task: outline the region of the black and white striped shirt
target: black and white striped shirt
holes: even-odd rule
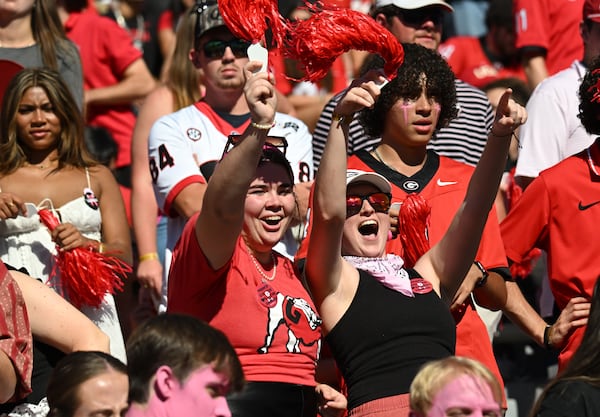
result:
[[[492,107],[486,95],[480,90],[458,79],[455,81],[457,96],[458,115],[445,127],[438,129],[427,146],[437,153],[471,165],[476,165],[483,151],[494,116]],[[313,156],[315,172],[318,168],[324,149],[332,119],[333,111],[343,93],[340,93],[331,99],[324,108],[313,133]],[[359,122],[355,118],[350,125],[347,155],[351,155],[362,149],[371,150],[380,142],[380,138],[372,138],[367,136]]]

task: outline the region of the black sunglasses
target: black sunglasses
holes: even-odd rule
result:
[[[438,8],[427,8],[411,10],[396,8],[395,12],[391,13],[389,16],[397,16],[406,26],[418,27],[422,26],[425,22],[430,21],[436,26],[442,25],[443,19],[443,11]]]
[[[375,211],[381,213],[387,213],[389,209],[391,200],[391,194],[380,192],[376,192],[368,195],[348,195],[346,198],[346,208],[347,210],[346,217],[350,217],[359,213],[365,200],[367,200]]]
[[[205,43],[203,47],[203,52],[206,57],[210,59],[218,59],[222,58],[225,53],[226,48],[229,47],[236,58],[243,58],[247,57],[247,50],[250,45],[250,42],[244,40],[238,39],[233,39],[228,41],[218,40],[211,40]]]
[[[282,137],[267,137],[263,145],[263,152],[266,150],[275,149],[281,153],[285,157],[288,145],[287,140]],[[224,149],[221,159],[227,154],[230,150],[241,142],[241,135],[236,134],[228,135],[228,140]]]

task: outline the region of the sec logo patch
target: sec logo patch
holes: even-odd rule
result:
[[[202,135],[200,131],[201,130],[199,130],[195,128],[189,128],[186,133],[189,139],[196,141],[200,140]]]

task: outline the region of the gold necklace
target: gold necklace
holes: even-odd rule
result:
[[[382,157],[377,150],[377,148],[374,148],[372,152],[372,156],[374,153],[374,155],[377,160],[388,168],[396,172],[398,172],[396,169],[389,165],[384,161]]]
[[[264,268],[259,263],[255,257],[251,252],[250,249],[248,252],[253,263],[256,269],[262,277],[268,281],[272,281],[275,279],[276,275],[276,266],[277,268],[275,256],[274,256],[272,250],[270,254],[273,265],[272,275],[270,277],[264,272]]]
[[[25,165],[28,166],[36,168],[38,168],[41,170],[43,170],[52,166],[52,162],[51,161],[46,164],[44,163],[37,164],[33,164],[26,162]]]

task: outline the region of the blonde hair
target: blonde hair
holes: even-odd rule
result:
[[[497,401],[501,406],[503,395],[502,389],[496,378],[484,365],[477,361],[469,358],[453,356],[439,360],[430,362],[423,366],[414,379],[410,387],[410,408],[414,415],[421,416],[426,416],[431,407],[434,397],[446,384],[456,377],[462,375],[468,375],[477,377],[488,383]]]
[[[194,44],[194,31],[198,14],[191,8],[186,11],[180,20],[176,34],[176,40],[171,63],[168,72],[168,78],[166,84],[173,94],[173,101],[174,111],[188,106],[199,100],[201,96],[200,91],[200,82],[199,71],[189,59],[189,53]]]

